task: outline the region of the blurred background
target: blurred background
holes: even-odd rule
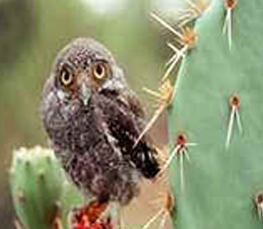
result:
[[[41,92],[45,81],[57,52],[66,44],[74,38],[82,36],[93,37],[106,45],[112,52],[120,65],[124,69],[129,85],[134,89],[145,106],[149,116],[154,113],[152,98],[141,90],[143,86],[156,90],[164,71],[164,65],[171,55],[166,45],[167,41],[173,39],[168,31],[163,29],[159,24],[150,19],[148,12],[152,11],[167,15],[172,21],[176,14],[177,0],[158,1],[142,0],[55,0],[51,1],[41,0],[0,0],[0,169],[0,227],[6,229],[13,228],[13,220],[14,216],[11,198],[9,193],[8,170],[11,162],[13,149],[23,146],[30,147],[37,145],[46,146],[46,135],[43,129],[39,113],[39,106],[41,98]],[[164,115],[151,131],[156,143],[160,146],[164,145],[167,141],[165,120]],[[130,221],[137,220],[144,222],[150,215],[151,209],[143,206],[140,211],[145,213],[140,218],[135,206],[128,217]]]

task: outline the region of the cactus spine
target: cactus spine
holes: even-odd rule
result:
[[[262,228],[262,197],[258,194],[263,188],[263,169],[262,165],[263,157],[263,127],[262,123],[263,109],[261,102],[263,87],[262,81],[263,73],[263,39],[261,18],[263,14],[263,1],[225,0],[214,0],[201,18],[196,20],[195,31],[197,38],[195,45],[185,56],[174,87],[175,95],[169,114],[169,134],[171,150],[177,147],[177,161],[173,160],[170,167],[170,179],[176,201],[176,210],[173,216],[174,227],[178,229],[207,228]],[[185,137],[184,144],[177,143],[183,131]],[[198,142],[196,147],[185,147],[187,143]],[[188,155],[182,153],[183,146]],[[182,185],[182,168],[184,189]],[[184,159],[190,158],[189,162]]]

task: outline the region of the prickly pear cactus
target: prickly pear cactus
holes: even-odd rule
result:
[[[173,221],[175,228],[180,229],[243,228],[262,228],[263,199],[261,190],[263,190],[263,109],[262,101],[263,89],[263,26],[262,22],[263,10],[263,1],[259,0],[250,1],[244,0],[214,0],[201,18],[197,19],[195,25],[195,42],[193,47],[185,46],[182,65],[174,87],[175,93],[174,99],[169,112],[169,137],[171,151],[175,152],[177,160],[173,160],[170,167],[170,179],[176,201],[176,210],[173,215]]]
[[[55,157],[52,150],[44,149],[40,147],[34,147],[36,148],[30,149],[22,148],[14,152],[12,165],[10,172],[10,180],[11,188],[16,215],[20,223],[20,227],[24,229],[46,229],[67,228],[67,218],[69,211],[83,202],[81,195],[77,191],[67,180],[59,163]]]

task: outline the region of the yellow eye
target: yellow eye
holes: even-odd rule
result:
[[[107,69],[105,64],[103,63],[97,63],[99,64],[95,64],[93,68],[93,75],[96,79],[101,80],[106,77],[107,73]]]
[[[71,73],[64,69],[61,74],[60,79],[61,81],[64,86],[68,86],[72,83],[73,79],[73,75]]]

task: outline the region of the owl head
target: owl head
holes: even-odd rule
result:
[[[89,38],[77,38],[64,47],[58,54],[52,67],[50,75],[46,82],[42,97],[41,112],[45,127],[50,137],[58,139],[62,138],[63,132],[71,122],[67,121],[74,119],[80,110],[90,110],[90,102],[98,93],[102,93],[106,91],[118,95],[128,87],[121,68],[117,64],[111,53],[101,44],[94,40]]]
[[[103,45],[92,39],[88,38],[77,38],[64,47],[58,54],[52,69],[50,78],[48,83],[53,85],[47,85],[49,91],[50,86],[55,87],[57,94],[61,100],[73,101],[75,100],[87,106],[92,93],[98,93],[104,90],[112,90],[119,91],[126,87],[126,82],[122,70],[117,65],[115,60],[112,55]]]

